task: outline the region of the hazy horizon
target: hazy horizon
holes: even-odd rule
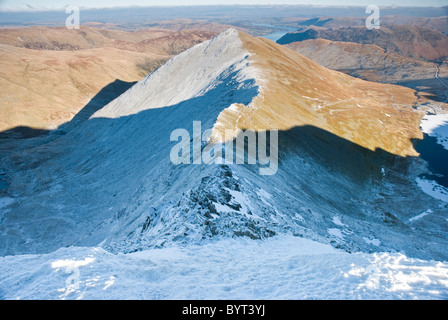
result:
[[[263,6],[267,5],[272,6],[295,5],[316,7],[320,6],[331,7],[361,7],[373,4],[371,0],[363,0],[359,1],[353,0],[331,1],[327,0],[317,0],[310,4],[310,0],[285,0],[274,2],[271,0],[234,0],[230,1],[212,0],[179,0],[169,1],[151,0],[147,1],[141,0],[134,0],[125,2],[117,0],[79,0],[61,4],[61,1],[49,0],[29,0],[25,2],[12,0],[2,0],[0,3],[0,10],[5,11],[14,10],[12,11],[47,10],[58,10],[63,9],[70,5],[76,6],[87,9],[129,7],[165,7],[188,6],[232,6],[236,5],[259,6]],[[424,2],[413,0],[383,0],[381,1],[375,1],[375,5],[386,7],[443,7],[447,5],[446,1],[442,0],[429,0]]]

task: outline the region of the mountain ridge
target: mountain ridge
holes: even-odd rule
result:
[[[2,228],[0,235],[1,255],[50,252],[65,246],[100,246],[114,253],[139,251],[147,248],[164,247],[174,243],[198,243],[218,237],[245,237],[263,239],[279,234],[288,234],[316,240],[350,252],[404,251],[415,257],[446,259],[448,252],[445,241],[447,222],[443,204],[423,193],[415,182],[416,177],[426,169],[413,150],[411,139],[420,136],[419,120],[423,113],[414,109],[412,104],[417,102],[412,90],[400,87],[366,82],[323,67],[291,50],[264,39],[257,39],[234,30],[229,30],[208,41],[197,45],[173,58],[81,124],[62,136],[37,138],[25,148],[0,159],[0,166],[9,184],[0,191],[0,196],[9,198],[1,213]],[[193,121],[200,121],[204,130],[212,129],[211,137],[224,128],[234,129],[238,136],[241,130],[279,130],[279,169],[274,176],[261,176],[257,165],[216,164],[174,165],[170,160],[170,150],[174,144],[169,138],[174,129],[184,129],[191,133]],[[421,224],[408,220],[429,209],[435,212]],[[430,248],[421,248],[422,240],[436,243]],[[357,127],[346,128],[353,119],[359,120]]]

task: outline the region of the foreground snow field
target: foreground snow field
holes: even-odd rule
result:
[[[136,253],[114,255],[100,248],[65,248],[49,254],[10,256],[0,258],[0,297],[4,299],[220,299],[438,299],[448,299],[448,262],[439,262],[411,259],[399,253],[352,254],[309,240],[288,236],[278,236],[267,240],[231,239],[224,238],[202,245],[175,246],[161,249],[153,249]]]

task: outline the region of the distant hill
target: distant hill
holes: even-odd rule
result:
[[[448,37],[442,33],[425,28],[414,26],[407,26],[397,25],[370,30],[364,27],[353,27],[334,29],[330,29],[311,27],[304,30],[286,34],[276,42],[282,44],[285,44],[312,39],[325,39],[335,41],[353,42],[363,44],[371,44],[376,45],[384,49],[388,52],[395,53],[411,58],[424,59],[430,61],[438,61],[448,56]]]
[[[448,16],[427,17],[404,15],[397,15],[396,13],[392,15],[387,15],[381,14],[381,26],[386,27],[400,25],[405,25],[422,27],[448,35]],[[346,17],[338,17],[334,16],[330,17],[321,16],[309,19],[300,17],[296,18],[297,24],[300,27],[308,26],[323,27],[331,29],[354,27],[365,27],[367,14],[363,16],[353,17],[354,16]],[[295,21],[290,17],[289,22]],[[447,10],[445,14],[448,14]]]
[[[37,129],[53,129],[66,122],[73,120],[74,116],[83,110],[76,120],[83,119],[121,94],[135,82],[156,69],[171,57],[198,43],[213,37],[216,33],[207,31],[147,29],[131,32],[84,27],[79,30],[68,30],[64,28],[32,27],[28,28],[12,28],[0,30],[0,132],[18,127],[29,127]]]

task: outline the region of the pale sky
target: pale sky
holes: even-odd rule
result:
[[[380,6],[390,6],[394,5],[401,6],[408,6],[412,7],[417,6],[444,6],[448,5],[448,0],[354,0],[338,0],[334,1],[330,0],[229,0],[231,1],[223,0],[130,0],[126,1],[112,0],[20,0],[0,0],[0,10],[15,9],[60,9],[70,5],[90,8],[126,6],[134,5],[143,6],[163,6],[186,5],[231,5],[235,4],[246,5],[287,4],[293,5],[294,4],[298,5],[303,4],[324,5],[345,6],[349,5],[362,6],[366,6],[372,4]]]

